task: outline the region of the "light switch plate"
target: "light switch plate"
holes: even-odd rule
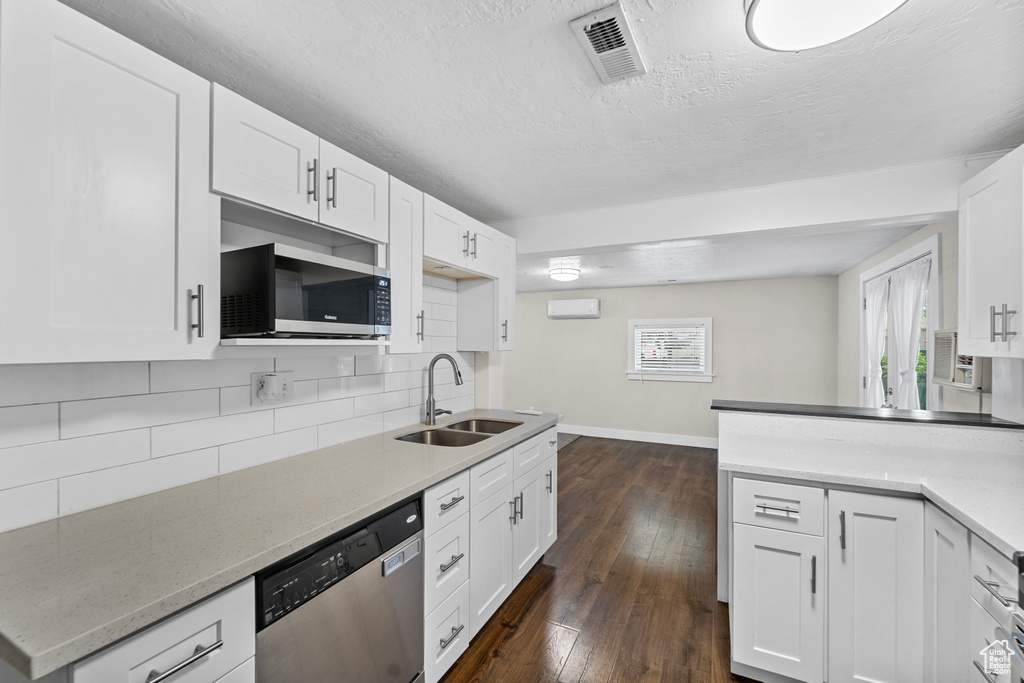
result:
[[[268,373],[251,373],[251,405],[257,405],[278,404],[290,402],[292,398],[292,371]]]

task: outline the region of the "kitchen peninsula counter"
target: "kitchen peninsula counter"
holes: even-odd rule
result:
[[[28,677],[38,677],[77,660],[190,605],[327,536],[356,523],[558,423],[560,416],[548,413],[535,416],[506,411],[477,409],[449,417],[441,425],[474,418],[493,418],[520,421],[524,424],[466,447],[438,447],[398,441],[393,437],[424,429],[424,425],[410,426],[18,529],[0,534],[0,658]]]

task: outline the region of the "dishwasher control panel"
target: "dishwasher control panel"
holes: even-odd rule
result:
[[[257,630],[261,630],[315,597],[357,570],[372,562],[422,528],[418,501],[413,501],[396,510],[375,519],[340,538],[328,539],[322,544],[312,546],[258,573],[256,577],[257,609]],[[394,570],[402,564],[403,559],[395,563]]]

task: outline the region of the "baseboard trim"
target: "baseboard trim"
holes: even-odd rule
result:
[[[675,445],[689,446],[714,449],[718,449],[718,439],[714,438],[628,430],[583,426],[564,424],[559,424],[557,429],[561,432],[586,436]]]

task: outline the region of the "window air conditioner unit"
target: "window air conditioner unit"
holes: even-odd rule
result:
[[[548,317],[552,319],[596,319],[601,317],[600,299],[591,299],[555,300],[548,301]]]
[[[982,390],[989,389],[991,385],[991,372],[990,359],[957,354],[957,332],[953,330],[939,330],[934,333],[932,381],[939,385],[968,390]]]

